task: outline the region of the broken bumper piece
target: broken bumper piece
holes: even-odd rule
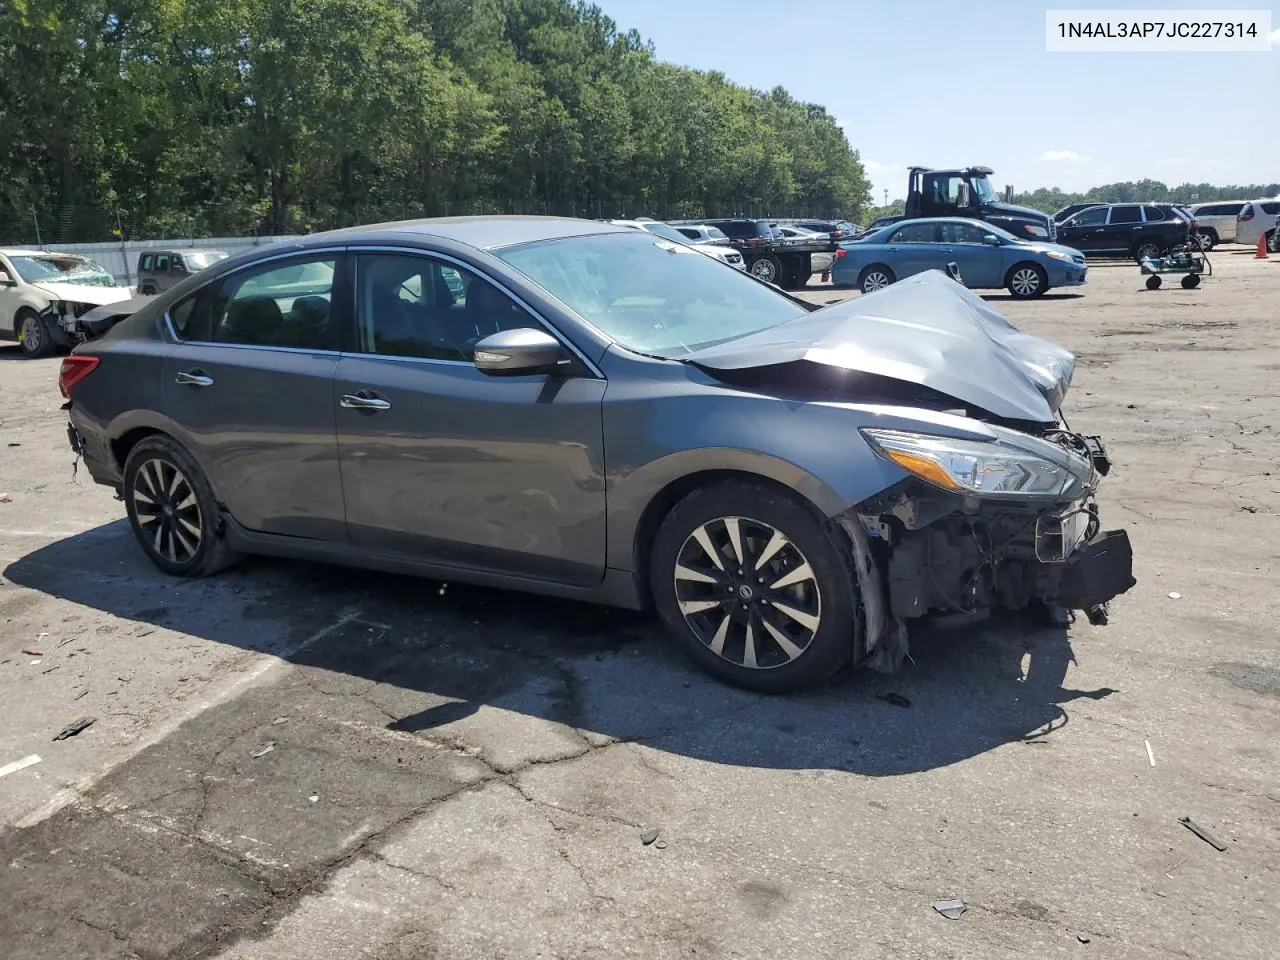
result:
[[[1070,557],[1063,570],[1057,597],[1058,604],[1066,608],[1088,610],[1106,603],[1136,585],[1132,572],[1133,553],[1127,532],[1123,530],[1113,530],[1099,534]]]

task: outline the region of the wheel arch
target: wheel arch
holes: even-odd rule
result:
[[[1020,259],[1012,263],[1005,272],[1001,286],[1006,287],[1011,283],[1014,272],[1021,267],[1025,266],[1029,266],[1038,270],[1041,275],[1043,281],[1047,288],[1048,282],[1048,271],[1043,265],[1033,260],[1025,259]]]
[[[896,282],[898,278],[896,271],[888,264],[880,260],[874,260],[861,268],[858,272],[856,280],[857,287],[861,288],[865,280],[868,273],[877,267],[882,269],[890,278],[890,282]]]
[[[635,579],[638,595],[645,606],[651,603],[649,576],[649,560],[658,528],[673,507],[695,490],[727,481],[737,481],[764,486],[791,497],[809,509],[817,519],[823,520],[840,512],[848,505],[840,495],[816,478],[808,477],[807,482],[796,477],[803,472],[788,464],[788,469],[773,469],[767,464],[726,464],[693,470],[671,477],[654,489],[635,513],[630,536],[625,539],[629,555],[625,558]],[[619,542],[611,536],[610,543]]]

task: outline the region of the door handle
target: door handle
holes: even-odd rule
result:
[[[349,394],[341,396],[340,406],[344,408],[364,410],[387,410],[391,408],[391,403],[385,399],[367,394],[363,391],[356,394]]]
[[[214,382],[212,378],[197,370],[195,371],[177,373],[175,377],[175,382],[180,385],[185,385],[202,388],[212,386]]]

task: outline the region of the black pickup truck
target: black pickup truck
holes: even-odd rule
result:
[[[746,269],[759,279],[791,291],[805,286],[813,272],[812,254],[834,253],[841,241],[828,237],[805,239],[784,239],[772,228],[767,218],[715,218],[670,222],[674,225],[698,224],[716,227],[728,237],[732,245],[742,253],[746,261]]]

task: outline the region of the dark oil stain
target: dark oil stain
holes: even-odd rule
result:
[[[1210,674],[1239,688],[1255,694],[1280,698],[1280,668],[1266,667],[1255,664],[1236,662],[1220,662],[1210,669]]]

